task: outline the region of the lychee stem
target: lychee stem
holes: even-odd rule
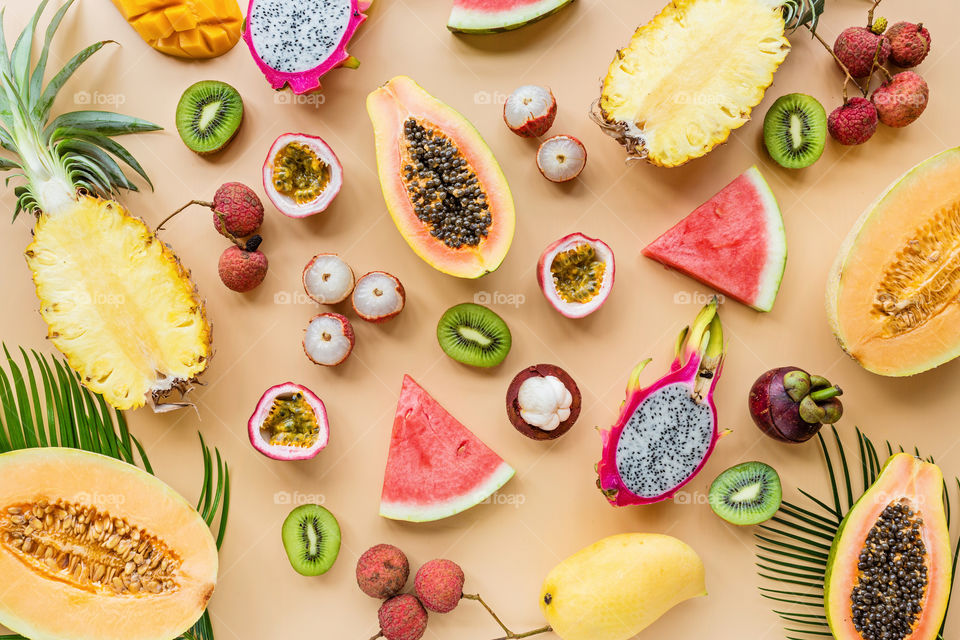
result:
[[[552,628],[548,625],[541,628],[526,632],[520,633],[516,633],[510,630],[501,620],[488,604],[483,600],[479,594],[463,594],[461,598],[478,601],[486,610],[490,614],[506,635],[494,640],[513,640],[530,637],[536,635],[552,631]]]
[[[157,227],[157,231],[163,230],[163,227],[168,221],[187,208],[193,205],[201,205],[211,209],[215,206],[212,202],[197,200],[191,200],[167,216]]]
[[[846,87],[848,82],[852,82],[859,90],[865,99],[867,96],[867,91],[863,89],[857,81],[853,78],[845,64],[840,60],[829,45],[817,32],[813,30],[807,25],[805,25],[809,30],[810,28],[812,34],[824,47],[833,58],[837,62],[844,72],[846,76],[844,83],[843,92],[844,104],[847,100]]]
[[[881,69],[889,78],[889,74],[883,66],[879,64],[879,56],[882,50],[883,40],[882,35],[879,40],[872,64],[870,73],[867,79],[866,86],[868,90],[872,82],[873,75],[877,69]]]
[[[382,631],[380,632],[379,632],[375,635],[368,640],[376,640],[379,638],[383,637],[383,635]]]
[[[867,29],[872,29],[874,21],[874,13],[876,9],[882,0],[875,0],[873,5],[868,12],[868,20]]]
[[[244,246],[240,239],[229,232],[226,227],[226,219],[223,213],[216,210],[213,202],[197,200],[191,200],[184,205],[167,216],[158,226],[156,231],[160,232],[168,221],[187,208],[193,205],[203,206],[212,210],[219,220],[224,235],[236,245],[242,249]]]

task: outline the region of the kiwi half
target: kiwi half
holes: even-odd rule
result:
[[[226,147],[236,135],[243,118],[243,104],[240,94],[229,84],[219,81],[208,80],[195,83],[186,89],[181,97],[176,109],[176,126],[182,140],[189,149],[201,155],[216,153]]]
[[[294,570],[305,576],[316,576],[327,572],[334,564],[338,556],[341,543],[341,532],[338,522],[331,512],[320,505],[310,504],[297,507],[288,515],[283,524],[281,534],[285,551]]]
[[[778,510],[782,501],[782,490],[779,476],[773,468],[761,462],[746,462],[727,469],[714,480],[709,491],[709,503],[714,512],[726,521],[736,525],[753,525],[768,521]]]
[[[500,364],[506,357],[511,347],[512,337],[508,327],[501,317],[486,307],[472,303],[463,303],[450,308],[442,316],[437,327],[437,339],[444,352],[453,359],[464,364],[479,367],[491,367]]]
[[[765,115],[763,131],[765,145],[770,155],[777,163],[786,168],[796,169],[808,167],[819,159],[824,149],[827,131],[827,118],[823,106],[814,98],[808,95],[797,93],[791,93],[783,96],[776,100]]]

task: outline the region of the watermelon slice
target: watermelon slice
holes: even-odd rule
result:
[[[404,377],[392,433],[381,498],[380,515],[391,519],[418,522],[438,520],[457,514],[487,499],[514,475],[514,469],[476,437],[473,433],[451,415],[432,397],[409,376]]]
[[[447,26],[453,32],[480,34],[495,33],[519,28],[553,14],[572,2],[574,0],[455,0]]]
[[[757,167],[753,166],[645,248],[643,255],[676,269],[759,311],[771,311],[784,273],[787,254],[786,240],[781,212],[774,196]]]

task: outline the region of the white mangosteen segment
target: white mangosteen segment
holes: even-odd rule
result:
[[[552,125],[555,119],[557,111],[557,103],[550,89],[535,85],[524,85],[514,90],[507,99],[504,105],[504,121],[513,132],[523,137],[538,137],[546,133]]]
[[[405,291],[399,280],[393,275],[380,271],[375,271],[363,275],[357,282],[353,292],[352,303],[355,311],[362,319],[372,322],[382,322],[390,319],[397,315],[403,308],[405,304]]]
[[[565,182],[576,178],[582,171],[586,163],[587,153],[585,148],[579,140],[571,136],[559,135],[548,139],[541,144],[537,154],[537,165],[543,176],[554,182]]]
[[[253,447],[263,455],[276,460],[303,460],[312,458],[327,445],[329,438],[329,424],[325,406],[321,399],[305,386],[289,382],[269,388],[261,397],[248,421],[248,436]],[[271,441],[272,434],[265,426],[277,400],[293,400],[298,395],[311,413],[317,429],[312,439],[307,438],[303,444],[283,444]],[[295,405],[301,406],[298,401]]]
[[[300,133],[287,133],[280,136],[275,140],[268,153],[262,168],[263,185],[267,196],[280,212],[289,217],[302,218],[310,216],[325,210],[340,191],[343,181],[343,169],[338,157],[324,140],[318,137]],[[307,147],[316,155],[317,159],[328,167],[329,178],[325,187],[313,200],[301,203],[289,195],[278,191],[274,184],[274,168],[275,160],[280,152],[290,143],[296,143]]]
[[[302,279],[305,290],[308,296],[317,302],[323,304],[335,304],[343,301],[352,293],[355,283],[353,271],[345,261],[335,254],[323,253],[313,257],[304,270]]]
[[[559,313],[569,318],[582,318],[599,309],[606,301],[612,291],[616,271],[614,254],[610,246],[601,240],[589,237],[578,232],[557,240],[545,249],[539,260],[537,271],[538,282],[547,300]],[[576,249],[583,245],[589,245],[593,250],[595,260],[604,264],[604,268],[600,288],[592,298],[583,302],[565,300],[557,287],[552,270],[553,264],[558,255]]]
[[[554,376],[530,377],[521,384],[518,395],[518,401],[521,417],[530,425],[546,431],[552,431],[569,418],[571,412],[570,408],[573,400],[572,395],[560,379]]]
[[[344,315],[333,313],[326,313],[315,316],[310,322],[306,330],[303,340],[303,347],[307,357],[315,363],[326,366],[335,366],[344,361],[352,351],[354,344],[354,332],[348,319]]]

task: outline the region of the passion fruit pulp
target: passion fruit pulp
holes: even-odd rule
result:
[[[343,178],[342,166],[332,149],[320,138],[303,134],[288,133],[278,137],[271,147],[263,166],[263,186],[270,200],[284,215],[297,218],[309,216],[324,211],[339,192]]]
[[[315,200],[329,184],[331,175],[330,166],[320,158],[308,147],[297,142],[290,142],[277,153],[273,160],[273,186],[277,192],[290,198],[301,205]]]
[[[602,241],[575,233],[553,243],[542,253],[538,267],[538,281],[546,298],[562,315],[572,318],[584,317],[599,308],[605,301],[611,290],[615,274],[615,265],[612,249]]]
[[[324,404],[314,393],[304,386],[289,382],[268,389],[262,396],[248,422],[248,433],[251,443],[257,451],[270,458],[280,460],[299,460],[312,458],[327,445],[329,428]]]

